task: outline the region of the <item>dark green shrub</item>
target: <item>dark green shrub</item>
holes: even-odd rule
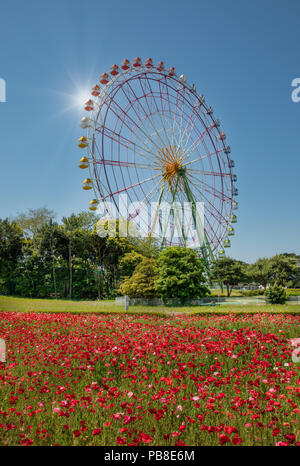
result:
[[[199,258],[196,251],[185,247],[174,246],[162,250],[158,258],[156,270],[157,274],[154,285],[157,293],[161,298],[165,304],[170,300],[179,300],[182,305],[193,299],[204,297],[210,294],[208,288],[204,285],[205,281],[203,262]]]
[[[276,283],[272,286],[273,287],[268,288],[265,293],[268,302],[272,304],[283,304],[286,302],[287,298],[286,292],[284,288]]]

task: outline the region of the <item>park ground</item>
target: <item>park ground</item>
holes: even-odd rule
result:
[[[31,312],[0,311],[0,336],[6,343],[6,362],[0,362],[0,445],[118,445],[139,446],[266,445],[300,445],[300,436],[298,418],[299,382],[298,365],[293,356],[299,333],[300,316],[268,310],[251,315],[247,312],[227,313],[216,311],[202,315],[185,312],[159,315],[144,312],[134,315],[121,312],[105,313],[95,315],[95,307],[86,313],[71,312],[34,312],[31,305]],[[114,305],[107,303],[108,311]]]
[[[182,307],[148,306],[131,306],[128,312],[113,301],[76,301],[45,299],[30,299],[0,296],[0,338],[6,342],[6,361],[0,364],[0,445],[32,445],[169,446],[239,446],[283,446],[300,445],[299,416],[299,397],[300,393],[299,362],[293,356],[299,345],[300,327],[300,305],[254,305],[256,304]]]
[[[174,314],[193,314],[198,313],[202,314],[217,313],[255,313],[259,312],[296,314],[300,313],[300,304],[295,304],[273,305],[264,303],[264,298],[244,298],[242,297],[238,299],[234,298],[228,300],[228,302],[215,306],[178,306],[174,307],[170,306],[129,306],[129,313],[167,315]],[[116,305],[114,300],[96,301],[54,300],[56,299],[35,299],[14,297],[0,296],[0,311],[36,312],[85,313],[105,314],[114,313],[124,313],[124,305]],[[235,304],[238,302],[242,304]]]

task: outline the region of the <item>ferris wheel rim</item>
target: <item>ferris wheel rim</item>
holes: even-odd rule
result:
[[[115,195],[120,193],[123,190],[115,191],[110,186],[109,174],[106,167],[110,164],[113,165],[114,161],[103,158],[105,153],[104,146],[104,129],[107,116],[111,106],[113,97],[111,95],[115,96],[120,90],[124,84],[131,80],[140,80],[141,77],[150,76],[150,79],[155,76],[153,80],[160,83],[164,80],[163,85],[168,89],[170,88],[176,91],[178,98],[178,87],[192,94],[199,104],[199,108],[203,107],[208,112],[209,107],[205,103],[192,87],[185,82],[181,82],[177,76],[168,76],[166,72],[141,67],[138,69],[131,68],[115,76],[105,87],[105,91],[100,99],[95,118],[90,119],[94,122],[94,127],[92,131],[92,152],[91,150],[92,163],[89,167],[91,176],[93,175],[96,182],[97,190],[93,185],[96,200],[104,200],[111,197],[115,203]],[[192,172],[191,176],[202,174],[212,177],[212,179],[219,177],[222,184],[222,191],[218,191],[215,186],[212,187],[202,180],[197,180],[197,183],[201,183],[205,186],[202,191],[203,196],[203,191],[208,194],[212,194],[218,197],[216,193],[220,194],[220,211],[213,204],[213,208],[218,216],[219,228],[223,221],[229,223],[233,213],[232,204],[234,200],[233,194],[231,196],[223,193],[223,183],[225,177],[232,180],[228,183],[233,193],[232,169],[229,163],[229,154],[226,146],[224,140],[221,140],[221,148],[217,147],[209,131],[207,134],[214,149],[210,154],[205,153],[202,157],[198,158],[198,160],[214,156],[219,165],[219,172],[210,171],[206,171],[189,168]],[[103,159],[102,163],[107,183],[107,187],[100,183],[96,168],[100,163],[94,155],[97,144],[95,137],[96,132],[102,135],[101,140],[102,146],[101,151],[97,148],[99,155],[102,151]],[[123,177],[124,192],[137,186],[159,178],[159,174],[154,176],[140,181],[135,185],[125,186],[125,181]],[[104,121],[102,128],[102,133],[97,126],[100,114],[103,107],[108,100],[110,100],[110,104],[106,106]],[[131,167],[136,169],[137,177],[140,170],[150,170],[151,165],[144,164],[144,169],[141,163],[134,162]],[[217,246],[213,249],[218,249],[221,245],[223,239],[226,235],[225,228],[221,239],[217,237],[216,229],[210,228],[217,242]],[[228,160],[228,172],[223,172],[220,161],[219,153]],[[212,123],[211,127],[219,136],[222,134],[218,126],[215,125],[215,119],[209,114]],[[206,123],[198,113],[196,118],[200,118],[203,127],[207,130]],[[223,213],[223,209],[225,202],[229,204],[229,211]],[[186,124],[183,135],[180,133],[180,141],[181,143],[188,127],[188,124]],[[197,159],[185,162],[187,166],[197,162]],[[176,83],[176,89],[169,86],[168,82]],[[181,95],[181,98],[191,106],[191,102]],[[159,114],[161,121],[164,122],[164,115]],[[192,132],[191,130],[185,145],[186,147]],[[146,136],[151,142],[151,138],[146,130]],[[119,158],[117,166],[121,167],[121,161]],[[167,134],[166,129],[163,122],[163,131]],[[156,156],[150,149],[149,154]],[[132,163],[127,161],[126,167],[128,172],[128,163]],[[119,138],[119,142],[122,136],[116,133]],[[149,192],[145,197],[147,201]],[[193,154],[193,149],[188,149]],[[138,145],[134,142],[133,147]],[[144,98],[146,96],[141,96],[140,99]],[[112,129],[108,127],[108,132]],[[158,137],[160,137],[159,133],[157,132]],[[115,175],[114,170],[111,172]],[[193,109],[190,117],[192,117]],[[106,133],[105,137],[109,137]],[[154,187],[158,187],[157,183]],[[146,119],[149,117],[146,114]],[[104,193],[104,188],[107,193]],[[124,123],[123,121],[121,129]]]

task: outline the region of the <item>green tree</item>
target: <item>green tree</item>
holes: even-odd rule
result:
[[[271,266],[269,258],[260,258],[253,264],[249,265],[248,272],[249,279],[253,282],[262,285],[265,290],[267,288],[266,287],[270,280],[271,274],[270,266]]]
[[[299,266],[297,265],[297,261],[296,257],[292,257],[282,254],[280,254],[275,256],[270,259],[270,283],[273,284],[276,282],[279,285],[283,286],[287,286],[288,282],[296,280],[299,275]]]
[[[56,269],[56,265],[58,257],[58,245],[60,237],[59,232],[59,228],[58,224],[54,222],[51,218],[48,223],[44,223],[40,228],[34,238],[38,248],[39,252],[44,255],[45,261],[50,260],[51,262],[53,284],[54,297],[58,296],[57,286]]]
[[[203,262],[199,259],[196,251],[188,248],[175,246],[162,250],[158,258],[156,271],[158,276],[155,281],[155,288],[157,292],[166,303],[168,299],[179,299],[182,304],[186,303],[188,300],[205,296],[209,291],[207,287],[202,284],[205,283]]]
[[[132,276],[136,267],[144,258],[141,254],[135,251],[130,251],[132,252],[125,253],[123,257],[120,258],[119,264],[120,278],[121,280]]]
[[[128,240],[134,250],[135,251],[145,257],[152,258],[156,259],[158,256],[160,252],[160,245],[157,239],[152,237],[141,238],[139,237],[128,237]]]
[[[227,290],[227,296],[230,297],[233,287],[238,285],[238,284],[247,282],[247,277],[245,271],[245,264],[242,262],[228,257],[224,257],[224,258],[216,260],[213,265],[211,273],[211,279],[218,282],[222,281],[225,285]]]
[[[275,282],[274,285],[267,289],[265,293],[266,296],[268,301],[272,304],[283,304],[286,302],[287,298],[286,292],[284,288]]]
[[[53,286],[51,274],[51,265],[50,261],[47,261],[35,246],[33,241],[31,239],[27,239],[23,247],[23,255],[19,260],[14,272],[15,293],[22,296],[35,297],[39,297],[41,298],[48,297],[53,290]]]
[[[10,222],[8,219],[0,220],[0,272],[2,293],[3,292],[10,294],[15,292],[13,279],[14,271],[17,265],[18,261],[22,256],[22,250],[24,242],[23,233],[20,227],[14,221]]]
[[[20,227],[23,231],[26,236],[32,237],[38,232],[42,225],[47,224],[49,221],[54,219],[56,215],[54,212],[44,207],[36,209],[28,209],[26,213],[21,213],[15,217],[15,221]]]
[[[150,258],[143,258],[136,266],[134,272],[131,277],[127,277],[121,285],[120,287],[120,291],[123,295],[127,295],[133,298],[147,298],[147,299],[155,297],[156,293],[154,285],[155,279],[156,278],[155,271],[155,260]]]

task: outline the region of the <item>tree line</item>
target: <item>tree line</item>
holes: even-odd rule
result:
[[[136,238],[100,237],[95,230],[95,225],[99,219],[93,212],[82,212],[78,214],[72,214],[68,217],[63,217],[60,223],[56,222],[54,213],[45,208],[41,208],[23,213],[12,219],[0,219],[0,294],[45,298],[50,296],[73,299],[112,299],[118,294],[121,272],[119,265],[120,259],[127,253],[134,250],[138,252],[142,250],[143,255],[150,257],[156,254],[156,246],[154,241],[148,240],[143,241]]]
[[[142,297],[146,298],[159,297],[165,301],[171,297],[184,302],[188,299],[209,295],[208,284],[216,283],[230,295],[234,286],[253,283],[260,285],[265,289],[270,283],[295,288],[300,286],[300,278],[299,257],[294,254],[282,254],[269,258],[261,258],[252,265],[230,258],[223,258],[215,262],[208,276],[196,252],[187,248],[168,248],[161,251],[157,240],[149,238],[145,239],[128,237],[102,237],[98,235],[94,225],[100,220],[93,212],[83,212],[65,217],[58,223],[53,212],[45,208],[30,210],[11,219],[0,219],[0,294],[45,298],[50,297],[77,299],[112,299],[121,293],[134,297]]]

